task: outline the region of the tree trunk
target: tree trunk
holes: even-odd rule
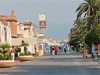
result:
[[[92,45],[92,51],[91,52],[92,58],[93,56],[92,52],[94,48],[95,48],[93,42]]]
[[[24,49],[25,53],[27,50],[27,48],[25,46]]]
[[[95,23],[96,19],[96,11],[94,12],[93,13],[92,9],[90,9],[90,16],[92,16],[92,20],[93,20],[92,24],[92,28],[95,28],[96,26],[96,21]]]
[[[93,17],[93,28],[95,28],[97,26],[95,21],[96,19],[97,18]]]
[[[96,24],[96,12],[94,12],[93,16],[92,14],[93,23],[93,27],[94,29],[97,25]]]
[[[93,42],[92,45],[92,52],[94,48],[95,48]]]

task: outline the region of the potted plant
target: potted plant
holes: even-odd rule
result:
[[[18,62],[15,62],[13,59],[12,61],[12,56],[10,52],[10,49],[12,47],[8,44],[1,44],[0,47],[0,68],[8,68],[14,66],[18,64]]]
[[[28,52],[27,51],[27,46],[29,46],[29,44],[25,42],[24,41],[23,39],[21,45],[23,48],[24,46],[24,51]]]
[[[24,46],[24,53],[20,53],[19,57],[16,57],[16,60],[20,60],[21,62],[26,61],[30,61],[36,58],[32,55],[32,53],[28,51],[27,50],[27,46],[29,46],[29,44],[25,42],[24,41],[23,39],[21,45],[23,48]]]
[[[19,48],[15,49],[16,53],[15,52],[15,57],[18,57],[21,51],[21,48]]]
[[[14,61],[16,51],[14,50],[16,49],[12,49],[10,52],[13,58]]]

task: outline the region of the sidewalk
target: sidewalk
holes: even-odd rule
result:
[[[100,65],[100,58],[92,58],[92,60],[98,62]]]
[[[89,54],[87,55],[87,58],[92,59],[94,61],[98,62],[100,64],[100,58],[92,58],[91,54]],[[83,54],[83,53],[80,53],[80,54]],[[79,53],[79,52],[78,52]]]
[[[99,63],[94,61],[90,58],[89,59],[87,58],[83,58],[83,57],[82,53],[80,53],[70,50],[70,52],[69,53],[65,53],[62,55],[61,51],[58,51],[58,55],[57,56],[53,56],[49,54],[51,53],[45,53],[44,56],[39,56],[34,60],[31,62],[20,62],[18,65],[11,68],[0,68],[0,75],[99,75],[100,71],[100,65]]]

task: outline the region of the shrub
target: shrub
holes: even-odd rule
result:
[[[20,56],[32,55],[32,53],[28,51],[23,52],[25,53],[20,53]]]
[[[12,57],[10,53],[10,49],[8,49],[12,47],[8,44],[1,44],[0,47],[1,48],[0,53],[0,58],[1,56],[0,60],[12,60]]]
[[[14,51],[18,52],[21,52],[21,48],[19,48]]]

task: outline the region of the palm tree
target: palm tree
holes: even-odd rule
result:
[[[8,44],[1,44],[0,47],[1,48],[0,53],[4,54],[8,52],[9,51],[10,51],[11,46]]]
[[[11,60],[12,58],[11,53],[10,55],[10,50],[11,46],[8,44],[1,44],[0,47],[1,48],[0,53],[0,60]]]
[[[85,16],[89,16],[88,15],[92,16],[92,21],[93,19],[92,23],[92,27],[95,28],[96,26],[95,22],[97,14],[100,8],[99,9],[100,5],[100,0],[84,0],[85,2],[80,4],[78,8],[77,7],[76,12],[78,12],[76,21],[80,18],[83,13],[85,13]]]
[[[23,39],[21,45],[22,46],[24,47],[24,51],[28,52],[27,51],[27,48],[25,47],[29,46],[29,44],[25,42],[24,41]]]

